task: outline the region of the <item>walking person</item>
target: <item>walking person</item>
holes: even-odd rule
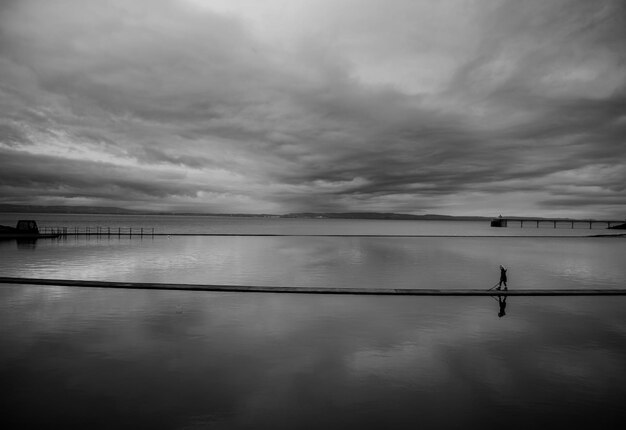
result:
[[[500,277],[499,284],[497,288],[497,290],[501,290],[502,285],[504,284],[504,290],[507,290],[507,269],[505,269],[501,264],[500,267]]]

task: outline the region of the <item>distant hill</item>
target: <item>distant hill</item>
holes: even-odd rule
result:
[[[489,217],[471,216],[453,216],[434,214],[417,215],[392,213],[364,212],[322,213],[311,212],[299,213],[293,213],[281,215],[263,214],[250,214],[204,213],[151,211],[144,211],[132,210],[114,207],[72,206],[52,206],[0,204],[0,212],[9,213],[55,213],[78,214],[108,214],[131,215],[171,215],[194,216],[219,216],[242,217],[270,217],[293,218],[317,218],[340,219],[364,219],[387,220],[489,220]]]
[[[487,220],[491,219],[490,217],[472,216],[454,216],[434,214],[417,215],[407,214],[388,213],[368,212],[348,212],[344,213],[293,213],[280,216],[286,218],[319,218],[342,219],[366,219],[389,220],[472,220]]]

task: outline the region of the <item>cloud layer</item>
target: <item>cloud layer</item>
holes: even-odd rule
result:
[[[387,211],[412,213],[625,216],[626,154],[626,6],[620,1],[498,1],[330,0],[208,1],[198,0],[136,1],[22,0],[0,2],[0,203],[105,205],[133,208],[218,212]]]

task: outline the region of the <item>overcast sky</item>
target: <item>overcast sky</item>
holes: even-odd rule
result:
[[[449,214],[626,217],[626,1],[414,0],[133,0],[0,0],[0,203],[114,206],[136,209],[260,213],[370,211]]]

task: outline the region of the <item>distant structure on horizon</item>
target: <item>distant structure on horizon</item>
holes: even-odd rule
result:
[[[606,220],[588,219],[554,218],[541,218],[519,217],[502,217],[501,215],[497,218],[493,218],[490,222],[490,227],[508,227],[509,222],[519,221],[520,227],[524,227],[524,223],[535,223],[537,229],[541,223],[551,223],[555,229],[559,223],[568,225],[573,229],[576,223],[581,224],[581,223],[588,224],[590,229],[592,228],[594,223],[607,224],[607,228],[612,229],[626,229],[626,223],[622,220]],[[613,226],[611,224],[619,224]]]

